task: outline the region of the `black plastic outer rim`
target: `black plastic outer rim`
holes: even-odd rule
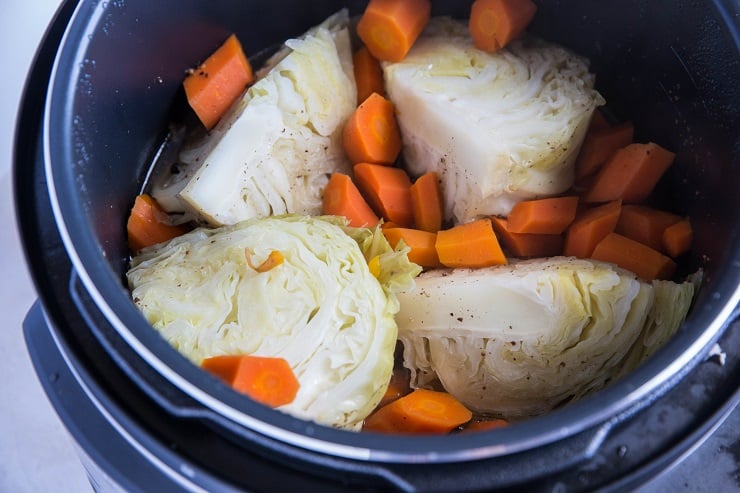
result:
[[[74,86],[86,47],[87,36],[100,20],[101,9],[94,3],[82,2],[77,6],[61,42],[51,74],[44,116],[43,145],[49,192],[56,222],[68,254],[85,287],[105,317],[121,336],[158,372],[174,385],[209,409],[241,425],[275,439],[304,449],[352,459],[397,463],[425,463],[467,461],[510,454],[560,440],[613,419],[638,404],[666,391],[702,359],[712,342],[716,341],[730,321],[731,314],[740,299],[740,251],[738,226],[734,226],[725,270],[717,274],[711,299],[693,312],[678,335],[648,362],[627,377],[599,393],[597,398],[589,398],[547,415],[499,432],[494,438],[485,434],[438,438],[424,437],[405,440],[391,440],[370,434],[358,434],[310,424],[252,404],[236,394],[215,396],[209,379],[160,339],[136,310],[97,245],[97,241],[86,223],[83,205],[75,197],[75,178],[64,163],[72,159],[71,106],[74,96]]]

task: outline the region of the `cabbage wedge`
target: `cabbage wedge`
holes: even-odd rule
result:
[[[185,219],[194,219],[213,226],[230,225],[250,218],[289,213],[315,215],[320,213],[322,193],[332,172],[349,173],[351,168],[342,148],[341,133],[344,124],[356,105],[356,88],[354,79],[347,10],[342,10],[299,38],[286,41],[284,47],[257,73],[258,79],[233,106],[212,131],[204,137],[185,144],[179,155],[178,172],[167,176],[153,187],[152,196],[170,213],[185,213]]]
[[[675,333],[688,311],[695,289],[694,281],[675,283],[667,281],[644,282],[628,272],[606,263],[565,257],[553,257],[476,270],[440,270],[425,272],[417,278],[413,289],[400,293],[401,310],[396,317],[404,350],[404,365],[411,370],[413,387],[443,387],[472,410],[513,420],[542,414],[567,401],[579,398],[602,387],[616,377],[633,369]]]
[[[150,324],[182,354],[198,365],[206,357],[228,354],[249,354],[286,358],[301,384],[296,400],[277,409],[292,415],[334,427],[357,429],[383,396],[392,372],[397,332],[394,314],[400,309],[395,291],[410,288],[420,268],[408,261],[406,250],[393,251],[379,229],[345,227],[343,221],[333,217],[282,216],[249,220],[230,227],[197,229],[163,244],[146,249],[132,260],[127,276],[132,298]],[[283,261],[267,270],[259,268],[274,250],[281,254]],[[367,261],[378,258],[379,272],[371,273]]]
[[[418,176],[428,171],[436,171],[440,178],[444,198],[446,219],[464,223],[482,215],[507,215],[517,201],[561,193],[571,187],[574,177],[574,163],[593,112],[604,100],[594,88],[594,75],[589,73],[587,61],[562,47],[531,37],[515,41],[493,55],[474,48],[466,23],[439,16],[431,21],[403,61],[383,64],[387,92],[396,106],[398,121],[402,132],[404,162],[412,175]]]

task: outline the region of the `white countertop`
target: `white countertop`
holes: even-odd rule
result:
[[[18,236],[13,205],[11,171],[13,139],[16,114],[27,71],[41,38],[57,7],[59,0],[2,0],[0,7],[0,46],[3,46],[4,71],[0,94],[0,270],[0,309],[4,322],[0,331],[0,372],[2,384],[0,395],[0,491],[18,493],[84,493],[92,490],[73,446],[72,439],[53,410],[33,370],[23,337],[22,321],[36,296],[27,272]]]

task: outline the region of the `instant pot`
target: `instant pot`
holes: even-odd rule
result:
[[[598,393],[543,416],[497,430],[440,437],[404,437],[342,431],[299,420],[254,403],[190,363],[154,331],[131,302],[124,275],[128,260],[125,223],[130,207],[166,137],[186,69],[201,61],[233,31],[249,53],[256,53],[302,33],[345,5],[353,15],[361,13],[366,1],[166,1],[116,0],[63,3],[44,37],[28,79],[17,126],[14,171],[16,206],[26,257],[39,296],[24,322],[27,346],[47,396],[75,440],[95,490],[154,491],[348,491],[578,491],[635,489],[690,453],[730,415],[740,399],[739,336],[735,320],[740,291],[740,8],[737,1],[537,0],[538,12],[529,31],[587,56],[612,114],[635,122],[637,141],[653,140],[677,153],[676,162],[656,192],[670,210],[691,217],[695,237],[692,251],[680,266],[685,273],[704,269],[703,285],[685,322],[669,342],[638,369]],[[470,2],[432,0],[433,15],[467,16]],[[726,484],[738,488],[737,475]]]

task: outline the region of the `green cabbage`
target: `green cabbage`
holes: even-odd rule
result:
[[[180,153],[178,173],[170,175],[153,187],[152,196],[169,212],[177,212],[215,226],[233,224],[250,218],[291,213],[314,215],[320,213],[322,193],[332,172],[349,173],[351,168],[342,148],[341,134],[344,124],[356,105],[356,89],[353,72],[348,13],[343,9],[300,38],[286,41],[284,48],[269,61],[266,70],[258,72],[259,78],[205,138],[187,143]]]
[[[475,49],[466,24],[447,18],[434,18],[402,62],[383,64],[387,92],[395,104],[404,142],[403,154],[405,163],[414,176],[435,170],[440,177],[444,198],[446,219],[464,223],[480,215],[507,215],[515,203],[521,200],[561,193],[572,186],[574,162],[593,111],[605,101],[594,89],[594,76],[589,72],[586,60],[559,46],[530,37],[514,41],[504,49],[492,54]]]
[[[687,313],[696,287],[691,281],[679,284],[667,281],[643,282],[633,274],[606,263],[565,257],[553,257],[476,270],[436,270],[423,273],[416,279],[415,288],[399,294],[401,309],[396,318],[404,351],[404,365],[411,370],[413,387],[441,386],[474,411],[513,419],[542,414],[564,402],[584,396],[637,366],[675,332]]]
[[[421,268],[409,262],[405,250],[393,251],[379,229],[349,228],[338,218],[326,217],[282,216],[256,219],[217,229],[200,228],[164,244],[147,249],[133,259],[127,277],[134,302],[154,328],[181,353],[198,365],[206,357],[227,354],[252,354],[286,358],[301,384],[296,400],[278,409],[296,416],[332,426],[355,429],[377,405],[387,386],[393,367],[397,328],[394,317],[399,307],[395,290],[409,289]],[[285,262],[261,274],[247,263],[247,251],[252,265],[258,266],[273,251],[280,251]],[[380,261],[380,275],[376,278],[368,269],[368,260],[377,256]]]

